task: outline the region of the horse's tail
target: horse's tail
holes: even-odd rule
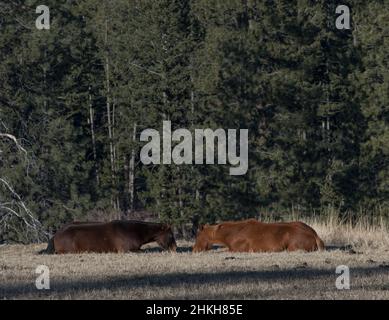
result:
[[[37,253],[39,254],[54,254],[55,252],[54,241],[54,237],[51,237],[48,241],[48,243],[47,248],[42,250]]]
[[[316,237],[315,237],[318,250],[321,251],[325,250],[325,246],[324,242],[320,239],[320,237],[316,235]]]

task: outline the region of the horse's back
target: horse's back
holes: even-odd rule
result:
[[[158,234],[160,236],[166,233],[171,234],[174,240],[172,232],[170,228],[165,228],[163,224],[158,223],[146,222],[131,220],[113,220],[113,221],[101,223],[81,223],[69,224],[54,235],[54,245],[56,253],[100,252],[117,252],[138,251],[143,244],[150,242],[154,240],[158,242],[159,238],[155,238]],[[159,241],[164,244],[165,239]],[[168,236],[166,241],[171,242]]]
[[[54,237],[55,252],[60,253],[67,253],[90,252],[112,252],[120,250],[117,246],[118,238],[120,235],[114,230],[115,226],[114,224],[110,222],[93,224],[84,223],[72,224],[67,226],[58,232]]]
[[[292,251],[298,250],[311,251],[321,249],[324,245],[320,238],[319,239],[314,229],[302,222],[298,221],[287,223],[265,223],[251,219],[236,223],[228,223],[219,228],[219,230],[224,229],[223,233],[229,235],[224,237],[227,239],[229,248],[234,251],[259,251],[274,252],[287,250]]]

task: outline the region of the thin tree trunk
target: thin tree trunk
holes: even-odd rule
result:
[[[108,57],[106,60],[106,68],[107,70],[106,75],[107,95],[107,101],[106,106],[107,114],[108,130],[109,140],[110,150],[110,154],[111,174],[112,181],[113,183],[115,179],[114,160],[114,151],[113,140],[112,129],[111,112],[110,99],[109,94],[110,96],[109,77],[109,66]]]
[[[45,65],[43,68],[44,87],[44,92],[48,92],[47,87],[47,69]],[[47,101],[47,97],[45,94],[44,99],[44,110],[47,115],[47,105],[48,105]],[[44,58],[46,62],[47,60],[47,50],[45,49],[44,54]]]
[[[105,66],[106,76],[106,107],[108,127],[108,133],[110,153],[111,175],[111,183],[113,188],[115,181],[115,161],[114,154],[113,133],[113,129],[111,115],[110,82],[109,56],[106,48]],[[105,46],[108,47],[108,19],[105,22]],[[111,197],[111,204],[114,209],[117,210],[117,200],[114,194]]]
[[[115,139],[115,135],[116,117],[116,106],[115,97],[112,106],[112,141],[116,140]],[[114,172],[116,173],[118,168],[116,167],[117,161],[117,149],[115,143],[113,143],[113,154],[114,168]]]
[[[179,208],[179,210],[181,218],[185,217],[184,216],[183,204],[182,195],[182,188],[180,185],[178,188],[179,200],[179,204],[178,202]],[[186,232],[185,223],[181,225],[181,233],[184,239],[188,238],[187,237]]]
[[[113,160],[114,176],[113,185],[117,187],[118,180],[117,182],[118,177],[117,174],[118,170],[117,163],[117,156],[118,158],[117,152],[117,148],[114,142],[115,141],[116,113],[116,102],[114,97],[112,105],[112,135],[113,155]],[[115,209],[117,210],[118,214],[117,219],[121,219],[120,207],[119,198],[117,194],[115,197]]]
[[[195,94],[192,86],[190,97],[191,107],[191,114],[192,112],[191,119],[192,119],[191,124],[191,125],[193,129],[195,117]],[[192,228],[190,236],[192,237],[196,235],[197,230],[198,226],[198,216],[193,214],[192,219]],[[195,199],[195,203],[197,203],[197,208],[201,207],[200,206],[200,194],[198,182],[196,180],[194,193]],[[193,165],[191,168],[193,176],[195,175],[194,169]],[[193,78],[191,74],[190,79],[193,87]]]
[[[96,182],[98,186],[100,183],[99,171],[97,161],[96,143],[96,139],[94,125],[94,110],[92,102],[92,97],[90,91],[91,88],[89,86],[89,110],[90,122],[92,141],[92,145],[93,155],[95,168]]]
[[[134,124],[133,129],[133,135],[132,139],[133,141],[133,147],[131,152],[131,156],[129,162],[129,173],[128,182],[129,180],[128,188],[129,196],[130,212],[133,212],[134,210],[135,189],[135,148],[136,130],[137,126],[138,125]]]

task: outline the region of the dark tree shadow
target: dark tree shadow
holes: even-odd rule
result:
[[[330,245],[325,245],[325,250],[328,251],[336,251],[338,250],[346,252],[353,254],[357,254],[359,252],[357,252],[353,249],[352,245],[338,245],[328,244]]]
[[[234,271],[214,273],[206,273],[202,272],[189,274],[185,273],[153,274],[142,276],[131,276],[127,277],[121,276],[113,277],[109,277],[105,279],[90,279],[62,281],[57,281],[51,278],[51,289],[46,291],[36,289],[34,283],[10,285],[6,285],[0,284],[0,299],[11,299],[30,294],[39,297],[50,297],[51,293],[62,294],[71,294],[76,295],[77,291],[101,290],[105,289],[112,290],[128,290],[142,288],[149,290],[154,287],[176,287],[185,284],[192,286],[207,285],[211,285],[236,284],[240,282],[277,281],[290,281],[297,280],[305,282],[321,277],[334,277],[334,270],[330,269],[325,270],[310,268],[292,268],[294,269],[272,270],[246,271]],[[381,266],[353,268],[352,271],[353,277],[380,276],[389,277],[389,267]],[[378,286],[371,286],[371,290],[383,290]],[[369,288],[363,286],[364,290]]]
[[[335,245],[329,244],[331,245],[326,245],[325,250],[326,251],[336,251],[338,250],[347,252],[352,253],[359,253],[354,251],[352,245]],[[157,246],[152,246],[154,247],[148,247],[141,250],[142,253],[159,253],[164,251],[161,247]],[[188,253],[192,252],[192,246],[179,246],[181,247],[177,247],[177,252],[180,253]],[[228,251],[226,247],[219,245],[213,245],[211,250],[214,251]]]
[[[149,247],[141,250],[141,253],[146,253],[144,254],[151,253],[160,253],[166,251],[159,247]],[[180,246],[179,248],[178,246],[176,252],[179,253],[191,253],[192,251],[192,247],[190,246]]]
[[[164,251],[161,247],[157,246],[152,246],[154,247],[148,247],[141,250],[142,253],[159,253]],[[177,253],[191,253],[192,251],[192,246],[181,246],[177,247]],[[213,245],[215,246],[212,246],[212,250],[215,250],[226,249],[225,247],[217,245]]]

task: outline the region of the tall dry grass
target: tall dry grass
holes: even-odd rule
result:
[[[327,245],[342,246],[351,246],[355,248],[366,249],[377,249],[389,247],[389,219],[387,213],[383,211],[377,212],[373,215],[366,212],[360,212],[356,214],[342,214],[337,210],[333,208],[328,208],[318,213],[307,217],[300,213],[295,211],[283,216],[282,220],[287,221],[303,221],[315,229],[318,234]],[[266,215],[264,220],[271,221],[271,215]]]
[[[372,249],[386,248],[389,247],[389,230],[386,222],[383,220],[378,224],[371,224],[364,219],[360,219],[355,222],[348,221],[335,216],[330,216],[325,219],[303,219],[306,223],[313,227],[326,244],[339,245],[339,246],[346,245],[350,245],[355,248]]]
[[[290,220],[298,220],[303,221],[309,225],[314,229],[327,245],[342,246],[350,246],[359,249],[380,249],[389,247],[389,222],[387,217],[383,215],[378,215],[373,218],[369,215],[361,215],[353,216],[341,215],[335,210],[331,210],[319,215],[314,215],[311,217],[304,217],[297,213],[291,215]]]

